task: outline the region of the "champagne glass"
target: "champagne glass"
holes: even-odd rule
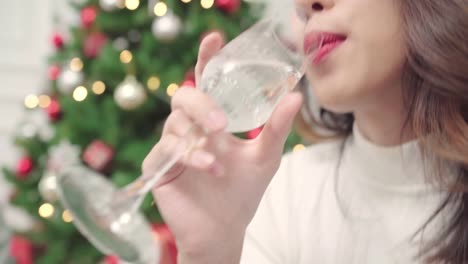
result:
[[[302,77],[310,59],[293,52],[289,44],[281,38],[283,28],[272,20],[266,19],[259,22],[230,42],[216,55],[212,58],[205,68],[199,87],[219,104],[227,114],[228,122],[227,132],[235,133],[247,131],[258,127],[265,123],[282,97],[293,89]],[[153,237],[150,226],[138,209],[147,193],[157,184],[159,179],[179,160],[191,151],[201,138],[192,135],[195,127],[173,146],[168,147],[172,150],[161,154],[154,168],[155,174],[141,176],[126,187],[119,189],[108,180],[84,167],[66,168],[58,179],[58,190],[60,199],[65,207],[71,212],[75,224],[81,233],[97,248],[104,253],[116,255],[122,260],[133,263],[152,264],[157,263],[159,258],[158,248]],[[311,48],[310,57],[321,46],[321,42]]]

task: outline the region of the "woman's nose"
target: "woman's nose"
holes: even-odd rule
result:
[[[319,12],[330,9],[334,4],[334,0],[310,0],[308,4],[309,8],[309,12],[313,14]]]
[[[303,22],[307,22],[313,17],[321,12],[326,11],[334,6],[336,0],[297,0],[297,3],[296,12],[298,16]]]

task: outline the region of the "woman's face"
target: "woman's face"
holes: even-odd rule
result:
[[[325,32],[329,33],[327,43],[319,53],[324,56],[316,63],[312,62],[307,72],[307,76],[311,82],[315,94],[322,107],[338,113],[355,112],[359,107],[378,104],[390,96],[400,93],[400,80],[405,60],[405,44],[402,23],[397,0],[391,0],[295,0],[299,20],[297,24],[303,34],[301,38],[302,48],[314,38],[314,33]],[[327,48],[331,48],[330,52],[322,53]]]

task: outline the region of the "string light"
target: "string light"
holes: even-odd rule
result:
[[[157,91],[155,90],[159,89],[161,83],[159,78],[157,76],[153,76],[149,78],[147,82],[148,89],[152,91]]]
[[[87,89],[83,86],[78,86],[73,92],[73,96],[74,100],[80,102],[85,100],[88,94],[88,93]]]
[[[125,3],[126,8],[130,10],[136,10],[140,4],[140,1],[138,0],[126,0]]]
[[[101,81],[97,81],[95,82],[94,82],[92,86],[92,90],[96,95],[100,95],[104,93],[106,89],[106,88],[105,84]]]
[[[120,54],[120,59],[122,63],[130,63],[132,61],[133,57],[132,53],[128,50],[123,50]]]
[[[201,0],[201,6],[206,9],[208,9],[212,7],[213,7],[214,3],[214,0]]]
[[[163,16],[167,13],[168,9],[167,5],[163,2],[158,2],[154,7],[154,12],[156,16]]]
[[[55,209],[52,204],[48,203],[42,204],[39,208],[38,212],[41,217],[45,218],[49,218],[53,216]]]
[[[193,0],[180,0],[184,3],[189,3]]]
[[[42,108],[46,108],[50,106],[51,102],[51,100],[49,96],[45,95],[40,95],[38,99],[39,103],[39,106]]]
[[[70,69],[75,72],[77,72],[81,71],[83,67],[83,63],[81,59],[76,57],[77,58],[73,58],[70,62]]]
[[[301,151],[305,149],[305,146],[301,144],[299,144],[295,146],[294,145],[293,152],[296,152]]]
[[[32,95],[32,94],[25,97],[24,103],[27,108],[32,109],[36,108],[39,104],[39,99],[36,95]]]
[[[63,221],[67,223],[69,223],[73,221],[73,218],[71,214],[68,210],[64,210],[66,211],[63,211],[62,216]]]
[[[170,84],[167,88],[167,94],[172,97],[179,88],[179,85],[178,85],[174,83]]]

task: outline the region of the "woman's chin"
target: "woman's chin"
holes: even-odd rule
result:
[[[353,112],[354,106],[353,108],[354,103],[350,103],[355,100],[353,100],[342,93],[323,93],[318,92],[316,95],[317,102],[319,103],[320,107],[326,110],[339,114],[343,114]]]
[[[334,77],[332,78],[331,76],[326,78],[325,77],[312,79],[311,83],[312,93],[315,97],[317,103],[318,102],[321,107],[332,112],[337,113],[347,113],[352,112],[354,103],[358,100],[358,93],[360,93],[359,89],[355,89],[356,85],[349,83],[349,81],[345,81],[346,79]]]

